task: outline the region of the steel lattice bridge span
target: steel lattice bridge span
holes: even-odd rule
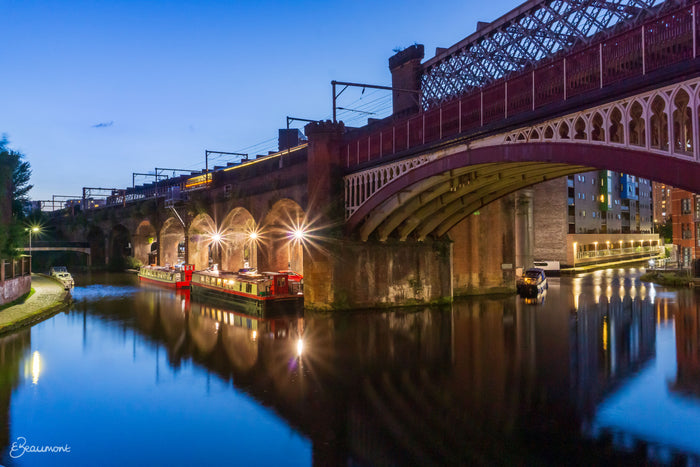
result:
[[[520,32],[523,24],[565,2],[529,2],[505,17],[501,26],[492,25],[481,35],[460,43],[422,65],[421,85],[424,111],[404,118],[381,122],[350,133],[341,151],[342,162],[349,174],[345,176],[345,204],[348,229],[357,230],[363,240],[376,233],[379,239],[435,236],[440,237],[463,218],[496,199],[524,187],[572,173],[601,169],[627,173],[700,192],[698,133],[698,33],[697,3],[669,3],[646,10],[637,3],[585,2],[571,6],[581,18],[590,18],[585,27],[595,29],[595,15],[634,11],[637,15],[609,30],[601,30],[586,40],[575,36],[579,40],[568,50],[547,34],[522,34],[521,41],[533,35],[543,38],[538,52],[548,44],[559,52],[534,64],[520,56],[516,61],[504,61],[508,49],[518,47],[515,34],[486,59],[477,54],[508,31]],[[465,64],[465,70],[455,72],[456,62]],[[588,16],[585,7],[600,9]],[[483,87],[469,86],[490,79]]]
[[[525,187],[571,174],[599,169],[623,172],[700,193],[700,78],[698,2],[626,1],[529,1],[490,24],[480,24],[476,33],[423,62],[423,46],[413,45],[390,58],[394,115],[359,128],[346,128],[342,122],[310,122],[305,128],[308,142],[286,146],[276,153],[249,158],[221,167],[113,192],[105,208],[85,210],[85,227],[65,233],[66,240],[90,242],[93,262],[123,256],[169,265],[183,258],[200,270],[215,261],[224,269],[238,269],[245,261],[262,270],[294,269],[304,273],[306,305],[352,307],[430,302],[472,292],[513,290],[521,233],[513,222],[518,215],[512,194]],[[491,210],[477,219],[472,213]]]

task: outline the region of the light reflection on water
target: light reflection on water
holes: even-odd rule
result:
[[[700,353],[698,349],[699,302],[692,290],[670,291],[640,282],[636,276],[609,270],[573,277],[551,278],[548,292],[530,304],[516,297],[467,299],[447,308],[256,318],[226,307],[192,301],[188,294],[134,284],[136,280],[120,277],[110,285],[87,285],[75,288],[73,309],[21,333],[0,339],[2,374],[14,375],[0,384],[0,395],[8,400],[7,423],[0,427],[0,445],[6,447],[20,435],[38,443],[68,443],[73,447],[70,455],[50,457],[51,465],[80,465],[100,460],[100,465],[161,464],[301,464],[377,464],[566,463],[573,453],[587,452],[580,461],[595,460],[612,449],[634,451],[655,460],[669,461],[681,453],[700,456]],[[33,465],[30,455],[13,461],[6,448],[1,461],[4,465]],[[31,366],[34,354],[42,356],[34,385]],[[634,463],[640,460],[634,455],[613,460]],[[583,435],[599,440],[591,444]]]

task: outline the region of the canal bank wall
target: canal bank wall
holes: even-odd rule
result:
[[[27,275],[4,280],[5,281],[0,282],[0,307],[16,300],[30,292],[31,288],[31,278]]]
[[[37,323],[46,319],[66,308],[71,302],[70,293],[63,288],[62,284],[47,276],[39,274],[24,277],[30,281],[30,287],[34,288],[35,292],[23,302],[8,307],[0,310],[0,336]]]

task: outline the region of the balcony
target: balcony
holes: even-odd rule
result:
[[[641,247],[637,247],[615,248],[610,249],[604,248],[592,251],[578,251],[576,257],[577,262],[580,260],[588,260],[607,259],[612,260],[615,258],[621,258],[635,256],[649,256],[664,253],[664,246],[647,246]]]

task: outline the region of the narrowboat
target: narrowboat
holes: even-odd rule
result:
[[[194,270],[194,265],[188,264],[174,267],[166,266],[158,266],[152,265],[142,266],[139,270],[138,276],[141,281],[152,283],[176,289],[189,288]]]
[[[253,269],[245,268],[237,272],[212,269],[196,271],[192,274],[192,294],[196,297],[203,297],[234,305],[245,312],[254,316],[264,316],[293,313],[303,311],[303,296],[301,281],[291,280],[288,272],[265,272],[259,273]]]

